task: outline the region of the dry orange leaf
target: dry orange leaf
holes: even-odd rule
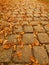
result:
[[[1,32],[0,30],[0,34],[3,34],[4,32],[4,30],[2,30]]]
[[[25,47],[24,46],[22,43],[20,46],[21,49]]]
[[[19,26],[15,26],[16,30],[18,27]]]
[[[48,33],[49,35],[49,32],[47,32]]]
[[[31,65],[39,65],[41,64],[34,63]]]
[[[32,56],[30,56],[30,58],[31,62],[35,62],[35,58]]]
[[[2,44],[3,40],[4,39],[0,39],[0,44]]]
[[[43,65],[49,65],[49,64],[44,63]]]
[[[8,49],[12,46],[9,44],[4,44],[3,47],[4,49]]]
[[[28,65],[30,64],[26,64],[24,65]]]
[[[20,60],[22,55],[21,51],[19,51],[17,52],[17,56]]]
[[[3,45],[7,43],[8,41],[9,40],[4,40]]]
[[[16,51],[16,45],[13,46],[14,51]]]
[[[36,41],[31,45],[34,46],[38,46],[40,44],[38,43],[40,42]]]
[[[39,33],[37,31],[33,31],[35,32],[33,33],[37,35]]]
[[[49,24],[45,25],[49,27]]]
[[[16,37],[17,39],[20,38],[20,35],[17,35]]]
[[[29,47],[32,48],[32,47],[29,43]]]
[[[25,33],[23,32],[19,33],[22,35]]]

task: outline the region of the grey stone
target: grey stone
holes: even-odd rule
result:
[[[6,37],[6,39],[10,42],[17,42],[16,36],[18,35],[16,34],[12,34]]]
[[[28,25],[29,26],[25,25],[24,28],[24,32],[33,32],[33,27]]]
[[[37,32],[45,32],[44,28],[42,26],[38,25],[39,26],[34,26],[34,30]]]
[[[13,60],[16,64],[16,62],[23,63],[30,63],[31,62],[30,57],[31,55],[32,57],[32,52],[30,51],[32,51],[30,47],[27,45],[25,45],[21,50],[20,45],[17,46],[17,51],[16,50],[15,54],[13,58]],[[16,54],[18,52],[22,52],[20,53],[22,54],[20,59],[18,58]]]
[[[6,50],[1,47],[3,46],[0,46],[0,62],[10,62],[11,59],[12,49],[10,49]]]
[[[47,55],[46,51],[43,46],[34,46],[33,49],[34,55],[36,60],[38,60],[38,62],[42,65],[42,64],[46,64],[49,63],[48,55]]]
[[[45,25],[44,27],[47,32],[49,32],[49,26],[47,26]]]
[[[38,38],[40,42],[40,43],[44,43],[45,44],[49,43],[49,38],[48,34],[44,33],[38,33]]]
[[[13,33],[18,33],[23,32],[22,26],[18,26],[18,28],[16,30],[14,27]]]
[[[33,34],[24,34],[23,37],[23,42],[26,44],[31,44],[35,42],[36,40],[37,42],[36,36]]]
[[[48,53],[49,53],[49,45],[45,45],[46,48]]]
[[[49,24],[49,22],[47,21],[41,21],[41,24],[44,25]]]

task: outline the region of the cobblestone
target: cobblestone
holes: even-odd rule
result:
[[[49,45],[44,46],[46,47],[48,53],[49,55]]]
[[[25,45],[21,50],[20,46],[17,46],[17,52],[16,50],[13,60],[16,64],[16,62],[22,63],[26,62],[24,63],[30,63],[31,61],[30,60],[30,56],[32,56],[32,52],[30,51],[32,51],[30,47],[27,45]],[[21,57],[19,58],[20,57],[15,54],[20,53],[21,55]]]
[[[38,25],[39,26],[34,26],[34,30],[37,32],[45,32],[44,28],[42,26]]]
[[[0,62],[10,62],[11,60],[12,49],[4,50],[0,45]]]
[[[0,65],[35,65],[33,64],[38,63],[34,60],[40,61],[39,62],[40,65],[45,64],[43,65],[47,64],[49,65],[49,15],[48,6],[38,0],[11,0],[13,1],[9,0],[4,1],[6,0],[0,0]],[[8,45],[6,47],[6,45],[8,41]],[[5,43],[5,47],[3,49],[3,47]],[[10,48],[8,47],[9,45],[10,42]],[[35,60],[34,59],[35,56]]]
[[[45,43],[45,44],[49,43],[49,36],[45,33],[38,33],[38,38],[41,44],[42,42],[42,44]]]
[[[36,40],[37,42],[36,36],[33,34],[24,34],[23,37],[23,42],[26,44],[31,44],[35,42]]]
[[[13,33],[16,33],[23,32],[22,26],[18,26],[17,28],[14,28]]]
[[[47,32],[49,32],[49,26],[47,26],[45,25],[44,27]]]
[[[41,65],[45,63],[45,64],[49,63],[49,61],[46,51],[43,46],[37,46],[33,47],[34,56],[36,57],[36,61],[37,59],[38,61]]]
[[[24,28],[24,32],[33,32],[33,28],[34,27],[30,26],[25,25]]]

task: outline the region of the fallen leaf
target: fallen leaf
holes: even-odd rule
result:
[[[8,41],[9,40],[4,40],[3,45],[7,43]]]
[[[20,48],[23,49],[24,47],[23,43],[22,45],[21,43]]]
[[[16,51],[16,45],[14,45],[13,48],[14,51]]]
[[[39,33],[37,31],[33,31],[35,32],[33,33],[37,35]]]
[[[22,38],[21,37],[20,35],[16,35],[17,40],[18,38]]]
[[[3,47],[4,49],[8,49],[11,48],[11,45],[9,44],[4,44]]]
[[[34,41],[36,42],[32,43],[32,46],[38,46],[39,45],[39,41]]]
[[[4,43],[3,42],[3,39],[0,39],[0,44]]]
[[[21,51],[19,51],[17,52],[17,56],[20,60],[22,55]]]
[[[49,24],[45,25],[49,27]]]
[[[18,27],[19,26],[15,26],[16,30]]]
[[[32,48],[32,45],[29,44],[29,47]]]
[[[19,33],[22,35],[25,33],[23,32]]]
[[[49,32],[47,32],[48,33],[49,35]]]
[[[31,62],[35,62],[35,58],[32,56],[30,56],[30,58]]]

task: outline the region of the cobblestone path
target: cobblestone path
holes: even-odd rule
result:
[[[0,1],[0,65],[40,65],[38,64],[43,65],[41,64],[45,65],[49,65],[49,13],[48,6],[36,0],[33,1],[29,0],[18,0],[20,1],[14,0],[7,0],[5,3],[4,0],[1,4],[1,0]]]

